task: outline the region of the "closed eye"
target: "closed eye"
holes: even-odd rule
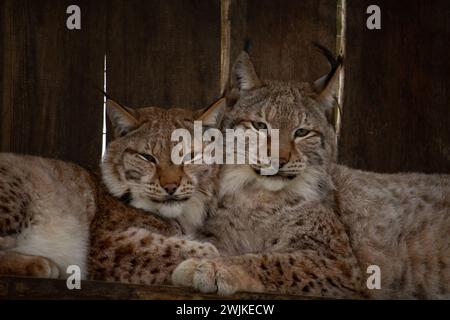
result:
[[[143,153],[139,153],[137,154],[139,158],[145,161],[150,162],[155,164],[157,163],[157,159],[153,156],[149,154]]]

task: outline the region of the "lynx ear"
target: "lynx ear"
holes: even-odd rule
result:
[[[343,71],[343,59],[340,55],[336,60],[333,54],[326,48],[318,44],[314,44],[319,51],[326,57],[331,67],[331,69],[329,73],[323,76],[314,82],[313,86],[318,94],[318,101],[324,106],[325,110],[332,108],[335,104],[339,89],[339,80],[340,76]]]
[[[226,107],[226,103],[225,98],[221,98],[221,99],[212,104],[212,105],[205,110],[203,110],[201,115],[198,117],[197,121],[202,121],[202,125],[206,127],[219,128],[225,112]]]
[[[253,64],[247,52],[243,51],[238,57],[233,66],[230,77],[229,91],[226,99],[234,100],[238,99],[242,91],[247,91],[255,89],[263,86],[263,82],[258,77]]]
[[[332,73],[331,77],[323,86],[318,96],[319,101],[323,104],[326,110],[335,106],[335,105],[339,90],[339,80],[341,72],[343,72],[343,66],[339,65],[337,69]]]
[[[128,108],[122,106],[116,102],[108,98],[106,106],[107,115],[111,122],[114,128],[116,138],[123,136],[129,132],[134,129],[139,125],[139,121],[137,119],[137,115],[135,110]]]

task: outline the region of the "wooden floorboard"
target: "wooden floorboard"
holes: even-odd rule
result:
[[[218,299],[237,300],[241,299],[250,300],[289,300],[293,299],[300,300],[304,299],[309,300],[315,298],[292,295],[263,294],[253,293],[239,293],[232,296],[225,297],[211,294],[202,294],[186,288],[167,286],[156,286],[136,285],[95,281],[82,281],[80,290],[71,290],[67,289],[66,280],[44,279],[0,276],[0,300],[11,299],[52,299],[65,300],[76,299],[93,300],[97,299],[114,300],[122,299],[127,300],[213,300]]]

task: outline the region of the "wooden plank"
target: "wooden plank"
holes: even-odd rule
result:
[[[250,54],[261,79],[313,81],[329,71],[329,67],[325,59],[317,53],[310,43],[315,40],[332,50],[336,48],[337,0],[304,0],[300,1],[282,0],[232,0],[230,11],[231,27],[231,60],[233,61],[242,50],[246,39],[250,39],[251,45]]]
[[[224,297],[211,294],[202,294],[191,289],[171,286],[150,286],[94,281],[81,281],[81,290],[68,290],[66,284],[65,280],[26,278],[0,276],[0,300],[9,299],[56,299],[60,300],[77,299],[104,299],[113,300],[122,299],[145,300],[200,300],[223,299]],[[295,295],[264,294],[254,293],[238,293],[232,296],[226,297],[227,300],[287,300],[300,299],[305,300],[320,299],[318,298]]]
[[[171,107],[175,106],[200,108],[208,105],[220,95],[220,1],[186,0],[151,1],[145,0],[128,1],[124,0],[115,0],[108,3],[108,39],[107,62],[108,92],[123,104],[135,107],[150,106]]]
[[[104,38],[104,12],[103,1],[76,1],[81,8],[82,30],[69,31],[66,27],[66,9],[73,1],[65,0],[61,1],[53,0],[34,1],[30,0],[3,0],[1,4],[0,29],[1,39],[0,62],[2,71],[0,77],[1,96],[0,113],[0,150],[46,156],[73,161],[86,167],[97,167],[101,154],[102,106],[102,95],[94,90],[94,86],[102,87],[103,76]]]
[[[382,29],[371,31],[366,28],[366,9],[373,2],[367,0],[347,1],[347,42],[345,94],[345,100],[340,147],[340,162],[359,169],[387,172],[407,171],[438,172],[450,172],[450,127],[448,123],[450,116],[450,83],[448,79],[450,64],[448,57],[450,33],[450,2],[446,0],[426,1],[422,0],[410,1],[395,1],[381,0],[377,2],[382,12]]]

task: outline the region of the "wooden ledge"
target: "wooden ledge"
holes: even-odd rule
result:
[[[9,299],[49,299],[66,300],[77,299],[92,300],[96,299],[115,300],[213,300],[221,299],[234,300],[301,300],[310,300],[315,298],[292,295],[262,294],[254,293],[240,293],[230,296],[225,297],[212,294],[203,294],[196,292],[191,289],[171,286],[157,286],[135,285],[119,283],[95,281],[82,281],[80,290],[71,290],[67,289],[66,280],[44,279],[18,277],[0,276],[0,300]]]

